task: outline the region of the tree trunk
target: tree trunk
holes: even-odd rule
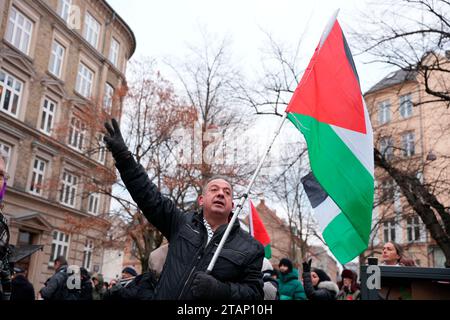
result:
[[[448,222],[450,218],[443,205],[438,200],[435,195],[430,193],[428,189],[421,183],[419,179],[412,174],[405,173],[396,168],[385,159],[377,149],[374,150],[375,160],[375,164],[379,167],[384,169],[395,181],[400,188],[408,203],[420,217],[433,238],[444,253],[446,260],[445,265],[448,269],[450,266],[450,237],[447,232],[449,229]],[[445,230],[439,222],[433,209],[434,209],[439,213],[445,226]]]

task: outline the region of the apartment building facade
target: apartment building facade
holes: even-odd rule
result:
[[[28,277],[37,291],[54,271],[52,261],[59,255],[65,255],[69,263],[86,267],[91,272],[102,271],[103,252],[101,243],[110,224],[103,216],[109,211],[110,199],[96,187],[101,185],[104,190],[110,189],[114,180],[110,173],[114,163],[102,142],[101,123],[112,116],[121,118],[122,100],[120,93],[126,85],[125,73],[128,61],[135,51],[136,41],[131,29],[104,0],[0,0],[0,148],[7,156],[8,188],[5,198],[5,213],[11,228],[11,243],[24,252],[37,247],[43,249],[18,263],[28,271]]]
[[[450,180],[449,165],[448,161],[450,138],[450,112],[446,105],[440,102],[422,103],[434,99],[425,92],[424,80],[417,73],[399,70],[388,75],[368,91],[364,96],[367,104],[374,130],[374,143],[387,160],[393,162],[398,168],[414,174],[421,182],[426,184],[435,191],[436,196],[440,201],[448,206],[450,202],[450,198],[441,182]],[[402,245],[405,250],[406,257],[413,260],[416,265],[424,267],[444,267],[445,258],[441,250],[430,236],[419,216],[413,211],[401,194],[400,189],[388,175],[377,167],[375,171],[376,184],[375,207],[373,215],[373,231],[369,245],[369,255],[380,257],[383,244],[388,241],[394,241]],[[444,78],[435,78],[431,81],[441,81],[444,85],[450,83]]]

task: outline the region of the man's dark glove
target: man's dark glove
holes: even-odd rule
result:
[[[131,154],[123,139],[119,126],[118,122],[113,118],[111,122],[112,126],[106,121],[105,126],[107,133],[104,137],[104,141],[109,151],[111,151],[114,158],[117,161],[128,158]]]
[[[200,272],[195,273],[193,282],[191,288],[194,298],[199,299],[205,299],[209,300],[213,299],[215,300],[226,299],[230,299],[230,287],[229,285],[218,280],[212,276],[207,274],[202,271],[198,271]]]
[[[303,272],[311,272],[311,269],[312,259],[309,259],[309,261],[306,261],[302,263],[303,268]]]

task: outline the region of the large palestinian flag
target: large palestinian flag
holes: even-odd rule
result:
[[[352,260],[367,248],[370,233],[374,190],[374,178],[373,133],[368,113],[362,96],[357,73],[352,56],[338,21],[334,18],[327,28],[303,77],[286,111],[290,120],[303,134],[307,143],[311,168],[318,183],[328,196],[321,199],[328,201],[321,208],[318,219],[323,231],[323,237],[335,257],[343,264]]]

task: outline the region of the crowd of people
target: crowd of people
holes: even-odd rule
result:
[[[357,273],[349,269],[344,269],[341,274],[339,282],[334,283],[324,270],[311,267],[312,260],[305,261],[302,265],[301,274],[289,258],[284,258],[279,261],[277,268],[273,268],[272,263],[264,257],[261,271],[262,273],[264,300],[359,300],[361,296]],[[45,286],[38,292],[38,299],[43,300],[154,300],[159,273],[151,268],[146,272],[140,274],[132,267],[125,267],[122,271],[121,279],[112,279],[109,283],[104,280],[102,274],[96,273],[91,276],[87,270],[80,268],[79,272],[81,281],[79,288],[69,289],[67,280],[70,275],[68,271],[68,264],[65,258],[61,256],[54,261],[55,274],[46,281]],[[20,268],[14,268],[14,273],[12,279],[12,291],[10,299],[17,301],[28,301],[35,300],[35,292],[33,286],[26,278],[26,271]],[[401,247],[393,242],[389,242],[384,245],[383,252],[383,265],[392,266],[401,266],[403,260]],[[168,248],[162,248],[166,253]]]
[[[178,209],[172,200],[162,195],[155,184],[150,181],[146,171],[134,158],[125,143],[116,120],[112,119],[112,123],[104,123],[107,133],[104,138],[106,145],[111,152],[122,180],[131,196],[150,223],[158,229],[170,244],[159,249],[160,256],[150,261],[158,261],[159,267],[151,267],[141,275],[130,267],[123,269],[121,279],[107,284],[100,273],[91,275],[84,267],[72,270],[63,256],[57,257],[54,263],[55,273],[46,282],[44,287],[39,290],[38,299],[49,300],[191,300],[195,299],[208,300],[271,300],[275,299],[286,300],[356,300],[360,297],[356,274],[350,270],[344,270],[339,286],[331,280],[324,270],[312,267],[312,260],[304,261],[300,276],[299,271],[288,258],[280,259],[277,271],[265,257],[263,245],[242,229],[237,218],[232,224],[233,210],[233,186],[226,177],[214,176],[205,181],[201,195],[198,197],[199,211],[185,213]],[[2,295],[8,299],[30,300],[34,298],[34,289],[27,279],[24,270],[16,269],[11,278],[5,262],[1,262],[0,271],[3,291]],[[401,248],[393,243],[388,243],[383,250],[383,258],[386,265],[399,265],[403,264]],[[226,235],[226,239],[211,271],[208,267],[222,239]],[[5,163],[0,156],[0,177],[5,176]],[[3,179],[2,196],[6,187],[5,179]],[[71,284],[74,274],[79,281]],[[0,261],[5,261],[6,254],[2,254]],[[8,247],[0,245],[0,249]]]

